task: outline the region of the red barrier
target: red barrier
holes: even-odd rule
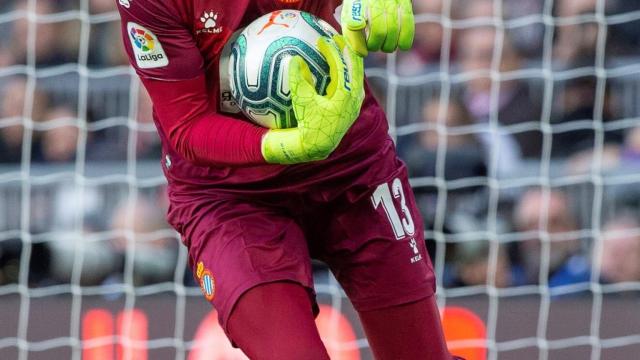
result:
[[[117,360],[147,360],[147,350],[146,343],[148,339],[148,322],[146,314],[140,310],[134,309],[120,312],[117,318],[117,327],[120,338],[117,348]]]
[[[347,317],[339,311],[328,305],[320,304],[320,312],[316,320],[316,323],[321,337],[332,360],[361,360],[360,351],[356,343],[357,337],[351,323]]]
[[[442,320],[444,333],[451,352],[456,355],[464,358],[467,360],[486,360],[486,348],[484,345],[480,346],[463,346],[465,347],[456,346],[455,342],[462,341],[469,341],[482,342],[486,341],[486,327],[483,321],[474,313],[466,308],[458,307],[446,307],[443,312]]]
[[[148,322],[147,316],[142,310],[136,309],[119,312],[114,329],[114,316],[109,311],[102,309],[94,309],[85,313],[82,322],[83,360],[147,360]],[[486,327],[482,320],[468,309],[459,307],[446,307],[443,312],[442,319],[445,336],[453,353],[468,360],[486,360],[486,348],[484,344],[486,337]],[[351,322],[344,314],[328,305],[321,304],[320,313],[316,321],[320,334],[332,360],[361,360],[361,354],[357,343],[358,339]],[[238,349],[233,348],[217,321],[217,314],[214,310],[201,320],[194,337],[195,344],[189,355],[187,360],[247,360],[246,356]],[[460,341],[475,341],[483,344],[460,345]],[[120,338],[114,347],[114,330]]]
[[[87,312],[84,316],[82,322],[82,326],[83,354],[82,358],[85,360],[114,360],[114,349],[112,339],[114,332],[114,322],[111,313],[102,309],[94,309]]]

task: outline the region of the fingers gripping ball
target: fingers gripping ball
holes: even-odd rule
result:
[[[342,31],[350,47],[361,56],[366,56],[369,51],[377,51],[392,52],[397,49],[406,50],[411,49],[415,33],[415,23],[411,0],[344,0],[341,15]]]
[[[341,36],[334,36],[333,39],[324,38],[318,39],[318,49],[329,64],[330,74],[330,82],[325,96],[316,91],[310,69],[305,60],[299,57],[293,57],[289,67],[289,79],[293,108],[298,124],[297,128],[271,130],[264,136],[262,147],[264,157],[269,163],[291,164],[325,159],[333,152],[358,116],[364,97],[363,79],[364,75],[363,59],[349,48]]]

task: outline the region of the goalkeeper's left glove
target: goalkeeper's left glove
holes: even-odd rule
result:
[[[293,108],[299,126],[294,128],[269,130],[262,139],[262,153],[267,163],[286,164],[293,164],[321,160],[325,159],[336,149],[343,137],[357,118],[365,95],[363,84],[364,72],[363,59],[347,47],[342,37],[335,35],[333,43],[327,38],[320,38],[318,42],[319,49],[329,64],[331,79],[327,89],[327,96],[322,96],[316,92],[313,77],[307,64],[299,55],[292,58],[289,67],[289,83],[291,91]]]
[[[352,49],[362,56],[366,56],[369,51],[383,51],[389,53],[395,51],[398,47],[402,50],[407,50],[411,48],[415,32],[415,23],[411,0],[344,0],[341,15],[341,22],[343,35]]]

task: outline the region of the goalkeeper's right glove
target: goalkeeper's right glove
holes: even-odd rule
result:
[[[326,96],[319,95],[315,90],[313,78],[309,68],[305,61],[299,56],[292,58],[289,67],[289,81],[294,111],[298,124],[297,128],[269,130],[262,139],[262,153],[267,163],[284,164],[293,164],[326,159],[336,148],[345,134],[359,115],[364,96],[363,80],[364,76],[363,59],[350,49],[341,36],[337,35],[333,37],[337,47],[327,38],[319,38],[318,43],[319,50],[329,63],[331,80],[328,87]]]

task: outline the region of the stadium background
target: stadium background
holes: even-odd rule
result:
[[[414,50],[393,56],[373,54],[367,60],[370,83],[386,109],[398,149],[410,168],[412,183],[428,226],[427,239],[438,277],[440,306],[451,309],[451,348],[485,349],[489,359],[631,359],[640,349],[640,316],[637,311],[640,288],[640,77],[640,0],[414,0],[418,23]],[[197,358],[195,333],[209,310],[185,264],[185,250],[163,220],[166,198],[159,163],[159,144],[151,117],[151,105],[122,52],[119,23],[114,0],[5,0],[0,2],[0,299],[0,359],[109,358]],[[326,324],[344,358],[370,357],[354,314],[334,280],[317,263],[316,278],[321,301],[347,317],[328,316]],[[461,335],[456,316],[473,332]],[[341,320],[350,321],[354,334],[342,331]],[[469,318],[462,308],[474,312],[476,323]],[[470,352],[476,358],[484,358],[485,351]],[[210,348],[203,352],[211,356],[218,350]]]

